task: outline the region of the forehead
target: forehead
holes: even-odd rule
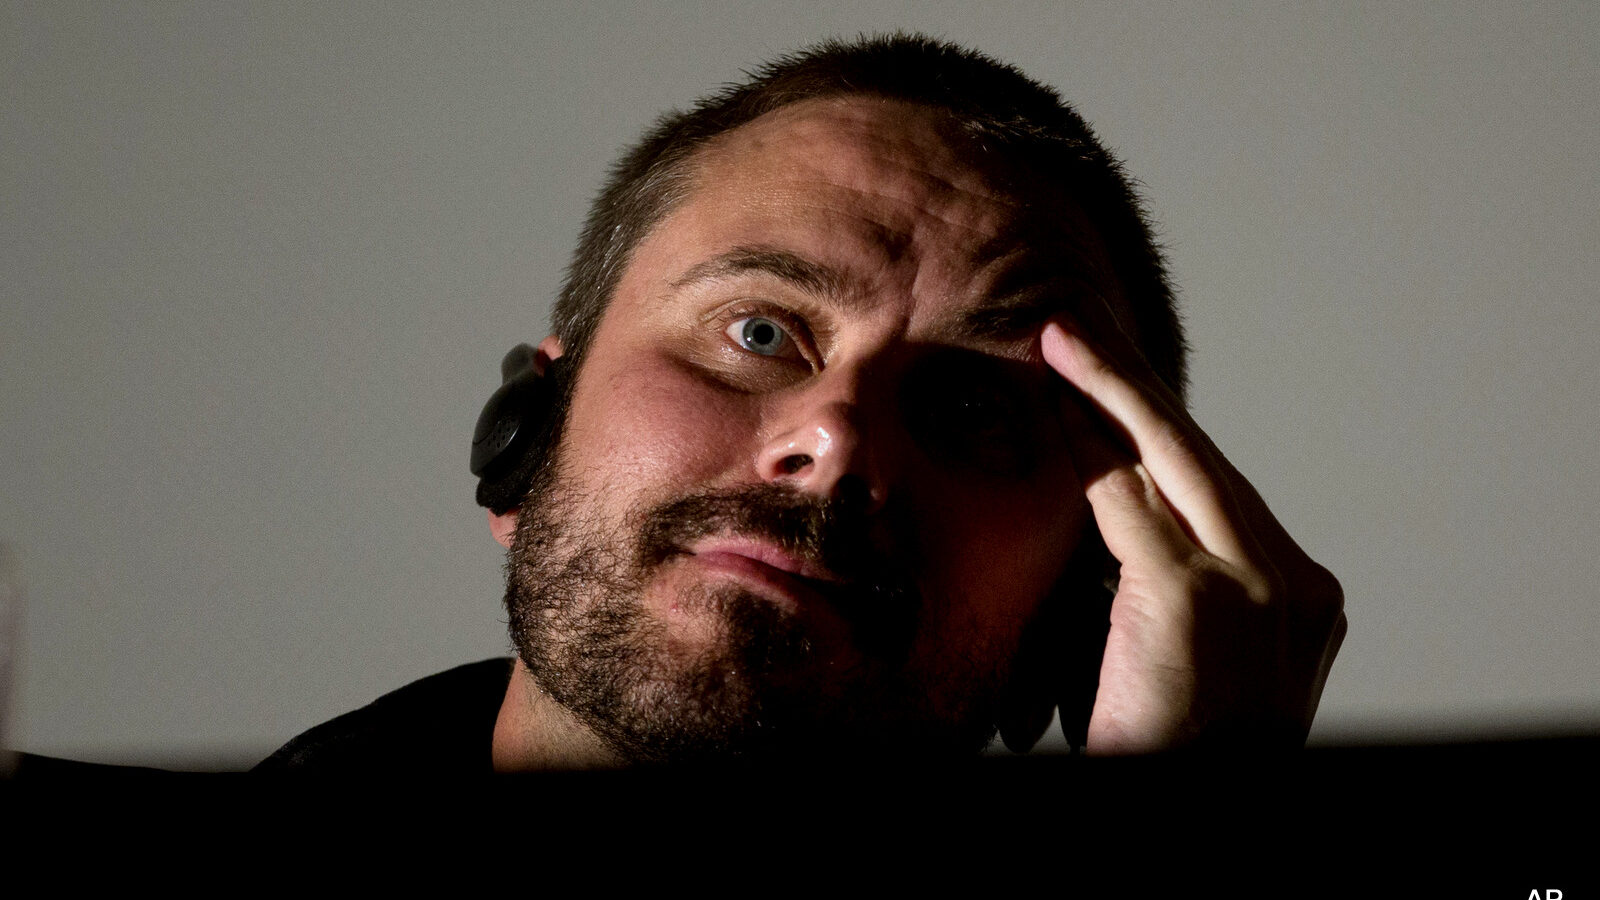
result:
[[[754,207],[766,204],[787,208],[808,207],[826,210],[849,195],[904,238],[915,233],[928,213],[938,217],[954,232],[966,231],[979,238],[996,236],[1019,212],[1019,206],[971,161],[969,143],[942,112],[909,103],[870,97],[844,97],[810,100],[784,107],[715,139],[697,157],[695,188],[700,198],[713,200],[717,195],[735,196]],[[870,231],[881,238],[882,227]]]
[[[942,110],[884,98],[853,96],[808,100],[786,106],[716,138],[696,153],[690,168],[688,193],[642,244],[634,261],[682,283],[690,275],[718,271],[718,259],[783,259],[792,265],[764,267],[779,274],[807,272],[812,287],[822,286],[845,304],[900,315],[908,329],[1009,339],[1036,330],[1049,312],[1070,307],[1081,294],[1108,295],[1112,285],[1107,257],[1092,226],[1075,203],[1050,186],[1019,179]]]

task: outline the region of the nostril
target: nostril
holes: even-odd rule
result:
[[[786,457],[778,464],[783,475],[793,475],[812,464],[813,460],[809,455],[801,454],[794,454]]]

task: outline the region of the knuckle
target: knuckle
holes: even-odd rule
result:
[[[1263,605],[1262,596],[1264,588],[1251,573],[1237,570],[1221,564],[1213,556],[1197,550],[1182,561],[1180,580],[1183,588],[1190,596],[1198,597],[1243,599],[1254,605]]]
[[[1269,565],[1244,567],[1223,563],[1208,555],[1190,565],[1193,581],[1197,589],[1242,600],[1250,606],[1260,608],[1281,606],[1287,594],[1283,580],[1275,568]]]
[[[1299,591],[1311,602],[1326,610],[1329,616],[1342,612],[1344,605],[1344,594],[1342,586],[1336,577],[1329,570],[1313,561],[1309,561],[1307,572],[1300,579]]]
[[[1152,439],[1158,451],[1172,457],[1191,460],[1198,460],[1204,457],[1202,446],[1187,430],[1174,421],[1163,419],[1155,427]]]
[[[1121,376],[1110,359],[1096,352],[1089,357],[1086,368],[1091,375],[1099,380],[1121,380]]]
[[[1308,627],[1322,634],[1331,634],[1344,628],[1345,616],[1345,600],[1343,588],[1338,580],[1327,568],[1307,559],[1303,570],[1297,573],[1294,586],[1296,617]]]
[[[1100,489],[1111,498],[1126,505],[1144,504],[1148,490],[1143,478],[1131,469],[1118,468],[1110,471],[1101,480]]]
[[[1261,606],[1277,605],[1283,603],[1290,593],[1285,580],[1276,568],[1270,566],[1263,570],[1255,572],[1249,582],[1249,589],[1252,600]]]

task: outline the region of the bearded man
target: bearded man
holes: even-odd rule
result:
[[[554,315],[554,334],[507,357],[507,383],[486,408],[473,449],[479,499],[508,555],[507,607],[516,658],[469,665],[414,684],[296,738],[262,768],[530,771],[664,761],[874,752],[913,756],[971,754],[1000,733],[1014,750],[1033,746],[1059,706],[1069,739],[1093,754],[1189,747],[1299,746],[1346,626],[1337,581],[1304,554],[1184,409],[1185,347],[1159,251],[1121,169],[1059,96],[1008,66],[959,47],[911,36],[812,47],[658,124],[620,163],[596,201]]]

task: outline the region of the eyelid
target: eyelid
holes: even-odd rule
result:
[[[708,318],[715,323],[723,334],[732,323],[744,318],[760,317],[772,320],[782,327],[793,343],[804,362],[817,369],[821,368],[822,358],[816,347],[814,337],[805,320],[790,310],[767,301],[745,299],[728,305],[714,312]]]

